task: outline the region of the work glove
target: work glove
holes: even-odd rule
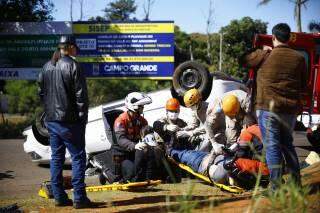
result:
[[[192,131],[180,131],[176,132],[176,134],[177,138],[185,138],[193,136],[192,135]]]
[[[146,148],[147,144],[142,142],[140,142],[136,144],[135,147],[136,150],[144,150]]]
[[[212,145],[212,151],[217,155],[223,154],[223,149],[224,145],[222,144],[216,143],[218,142],[213,142]]]
[[[176,132],[180,129],[179,128],[177,125],[173,124],[170,124],[166,125],[166,130],[167,130],[171,132]]]

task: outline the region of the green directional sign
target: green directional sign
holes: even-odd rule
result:
[[[0,35],[0,79],[32,79],[36,78],[36,76],[39,70],[51,57],[53,52],[56,50],[58,42],[59,36],[57,35]],[[21,69],[29,71],[26,72],[21,72]]]
[[[0,79],[37,79],[39,71],[40,71],[45,63],[50,60],[53,53],[56,50],[59,38],[62,35],[72,34],[72,22],[0,22]]]
[[[0,38],[0,67],[39,67],[43,66],[43,63],[48,60],[57,47],[59,36],[53,35],[2,35]]]

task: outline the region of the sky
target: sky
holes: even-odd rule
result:
[[[254,19],[259,19],[268,23],[268,33],[270,34],[273,26],[278,23],[283,22],[288,23],[293,32],[297,30],[294,17],[294,4],[288,0],[273,0],[266,5],[258,6],[259,0],[213,0],[214,9],[213,22],[213,26],[210,32],[218,32],[220,28],[229,24],[232,19],[241,19],[242,17],[249,16]],[[155,21],[163,21],[172,20],[184,31],[188,33],[198,32],[201,33],[206,33],[206,21],[208,14],[209,0],[156,0],[151,11],[150,20]],[[313,20],[320,22],[320,0],[309,0],[306,5],[306,8],[302,7],[302,30],[308,33],[308,24]],[[104,15],[103,9],[113,0],[84,0],[84,17],[84,21],[93,16]],[[55,21],[70,21],[70,0],[52,0],[55,6],[55,10],[53,16]],[[143,7],[145,0],[136,0],[137,10],[134,16],[140,20],[144,18],[144,14]],[[79,0],[73,0],[73,21],[78,20],[80,15]]]

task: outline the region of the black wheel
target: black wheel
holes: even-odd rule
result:
[[[177,98],[184,107],[183,96],[185,92],[193,88],[195,88],[199,90],[202,95],[203,100],[206,100],[210,94],[211,91],[212,81],[210,74],[206,68],[202,65],[196,62],[192,61],[188,61],[179,65],[175,70],[174,75],[173,73],[172,87],[171,92],[173,97]]]
[[[36,120],[35,124],[32,125],[32,129],[34,136],[39,143],[45,146],[49,146],[50,145],[49,140],[49,134],[47,129],[44,124],[45,114],[46,113],[42,113],[41,116],[36,118]]]

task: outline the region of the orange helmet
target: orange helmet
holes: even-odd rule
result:
[[[179,101],[175,98],[170,98],[166,103],[166,110],[171,111],[179,111],[180,109],[180,105]]]

